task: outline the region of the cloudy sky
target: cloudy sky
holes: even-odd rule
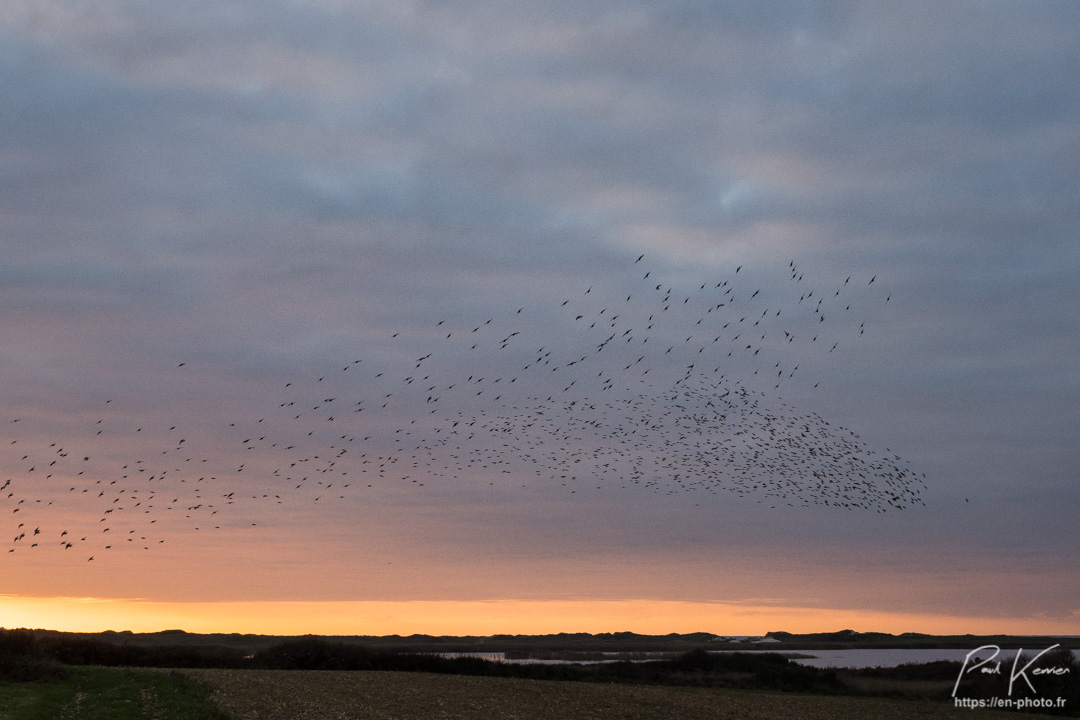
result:
[[[0,474],[0,625],[277,632],[704,631],[753,634],[776,628],[1080,633],[1077,517],[1080,512],[1080,242],[1080,6],[1072,2],[571,2],[10,1],[0,16]]]

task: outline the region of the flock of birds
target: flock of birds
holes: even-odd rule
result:
[[[467,322],[452,315],[390,331],[363,356],[340,361],[325,371],[279,384],[258,416],[235,418],[219,427],[139,419],[137,409],[109,399],[92,414],[75,418],[81,429],[58,438],[44,435],[36,416],[7,419],[9,453],[0,482],[0,516],[9,518],[9,554],[47,547],[85,553],[88,562],[120,548],[150,549],[165,541],[167,527],[206,530],[252,523],[246,504],[264,502],[282,505],[361,501],[376,487],[417,492],[538,486],[551,496],[613,490],[662,493],[730,494],[772,504],[831,506],[884,512],[919,505],[926,478],[896,453],[871,449],[856,433],[784,402],[780,391],[797,382],[805,393],[818,387],[810,372],[812,365],[867,333],[868,306],[890,302],[873,288],[877,276],[813,286],[793,260],[780,284],[759,284],[740,265],[721,277],[682,290],[659,280],[639,257],[630,264],[632,281],[609,278],[544,307],[506,307],[497,314]],[[172,368],[168,383],[198,369],[185,360]]]

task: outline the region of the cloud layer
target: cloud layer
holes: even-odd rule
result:
[[[877,3],[403,3],[185,2],[165,5],[132,1],[9,3],[0,27],[0,368],[11,446],[0,464],[18,494],[0,500],[0,527],[14,537],[33,526],[97,521],[96,507],[64,495],[71,483],[33,485],[21,456],[44,456],[51,443],[85,449],[106,487],[125,460],[175,447],[167,427],[184,427],[222,470],[218,486],[258,496],[277,487],[269,454],[262,477],[234,474],[253,452],[227,450],[227,430],[273,413],[287,383],[312,383],[331,372],[340,389],[372,396],[391,376],[346,386],[341,369],[358,358],[405,378],[423,354],[437,350],[442,377],[510,375],[496,342],[483,356],[444,342],[440,331],[468,333],[486,321],[566,354],[590,338],[560,304],[569,299],[595,319],[607,300],[630,306],[622,321],[643,329],[654,281],[678,299],[737,276],[758,309],[803,308],[788,272],[793,262],[820,293],[858,281],[857,320],[834,326],[840,346],[832,355],[805,341],[810,325],[784,325],[801,343],[769,350],[782,368],[801,367],[779,393],[733,360],[727,376],[858,435],[876,452],[896,454],[926,476],[925,507],[887,516],[831,509],[778,507],[729,495],[701,499],[604,487],[566,497],[545,476],[487,492],[480,476],[424,494],[388,481],[370,497],[314,506],[314,495],[231,508],[226,529],[204,541],[182,521],[155,535],[189,552],[152,551],[178,579],[163,586],[184,599],[222,599],[221,577],[244,578],[228,598],[311,599],[311,568],[361,569],[373,582],[317,583],[326,599],[388,599],[518,596],[631,596],[727,601],[781,594],[787,603],[955,614],[994,586],[994,611],[1063,617],[1075,610],[1077,489],[1080,326],[1077,151],[1080,10],[1073,3],[953,2],[895,8]],[[26,539],[9,544],[11,593],[149,596],[143,561],[130,552],[74,561],[58,547],[28,549]],[[651,397],[660,397],[691,361],[657,358]],[[445,411],[506,415],[488,392]],[[382,427],[394,430],[418,418],[417,406],[404,402]],[[565,387],[545,378],[510,396],[520,400]],[[866,589],[866,576],[898,590],[890,601]],[[207,564],[202,586],[183,570],[194,556]],[[91,426],[108,412],[115,430],[109,443]],[[607,583],[579,583],[612,567]],[[753,570],[771,563],[785,579]],[[665,317],[658,334],[682,328]]]

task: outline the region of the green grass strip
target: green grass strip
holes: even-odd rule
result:
[[[56,681],[14,683],[0,683],[0,720],[227,720],[228,716],[221,712],[209,698],[207,691],[188,679],[173,673],[115,668],[73,667],[69,679]]]

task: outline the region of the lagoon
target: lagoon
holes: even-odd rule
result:
[[[882,648],[807,650],[785,650],[773,647],[767,650],[725,650],[709,651],[715,653],[781,653],[798,663],[819,668],[850,668],[895,667],[903,664],[942,661],[963,662],[976,647],[967,648]],[[500,652],[466,653],[439,653],[443,658],[472,657],[485,660],[518,664],[591,664],[629,660],[635,662],[670,659],[676,657],[680,653],[623,653],[619,652],[591,653],[589,660],[534,658],[508,658],[506,653]],[[1001,649],[995,659],[1004,665],[1012,663],[1017,649]],[[993,653],[993,649],[984,649],[971,656],[974,663],[977,657],[986,661]],[[1032,656],[1047,648],[1025,648],[1020,651]],[[1073,650],[1073,655],[1080,660],[1080,651]],[[597,659],[596,655],[603,655],[603,659]]]

